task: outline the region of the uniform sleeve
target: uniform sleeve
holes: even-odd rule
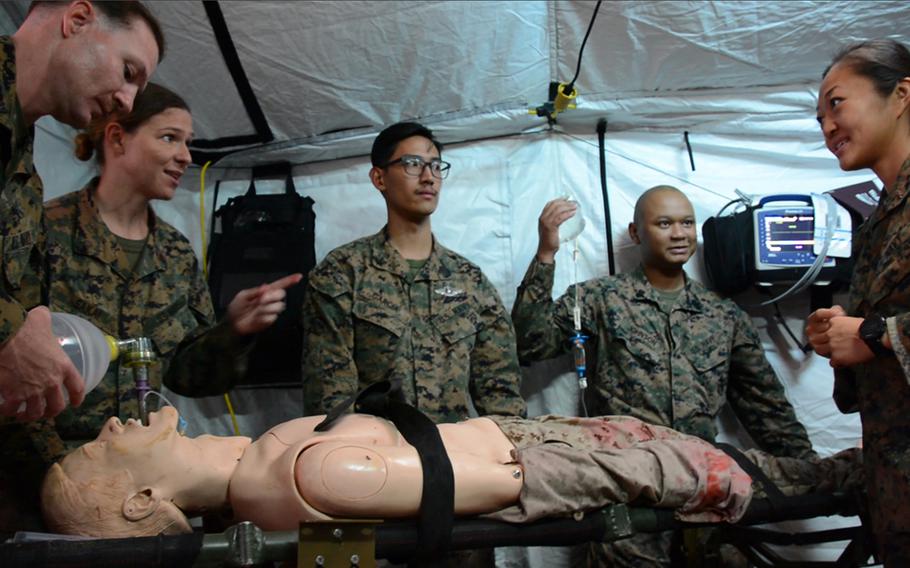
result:
[[[887,331],[892,344],[894,353],[898,360],[906,378],[910,381],[910,312],[896,316],[887,318]]]
[[[302,311],[304,333],[303,364],[304,415],[325,414],[339,403],[356,394],[358,390],[358,374],[353,355],[354,349],[354,332],[352,310],[352,277],[336,264],[325,262],[311,273],[304,299]]]
[[[195,328],[189,330],[177,347],[165,370],[163,382],[167,387],[184,396],[198,397],[222,394],[230,390],[245,373],[250,352],[254,344],[253,336],[240,336],[235,333],[226,319],[216,324],[210,292],[201,272],[197,268],[188,299],[188,303],[195,318]]]
[[[573,288],[556,301],[552,301],[552,289],[554,277],[555,264],[542,264],[535,258],[531,263],[525,276],[518,289],[517,297],[512,310],[512,318],[515,328],[518,357],[522,364],[556,357],[566,352],[569,346],[568,339],[573,332],[570,301]]]
[[[777,456],[807,459],[816,457],[804,426],[799,422],[792,406],[786,396],[784,388],[767,359],[757,333],[746,313],[738,309],[731,354],[728,399],[739,419],[749,433],[762,449]]]
[[[515,345],[515,331],[498,294],[494,287],[481,274],[482,282],[480,291],[488,303],[480,315],[481,321],[470,360],[471,392],[474,405],[480,415],[501,415],[526,416],[526,404],[520,393],[521,376]]]

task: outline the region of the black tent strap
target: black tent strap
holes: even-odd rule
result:
[[[615,275],[615,266],[613,245],[611,213],[607,186],[606,163],[605,133],[607,129],[607,119],[603,118],[598,121],[596,130],[598,135],[599,149],[600,174],[605,220],[605,234],[607,242],[607,254],[609,275]]]
[[[194,139],[190,145],[191,150],[208,150],[231,149],[230,151],[238,151],[248,146],[254,146],[263,142],[263,136],[256,134],[251,134],[247,135],[241,135],[227,136],[214,139]]]
[[[203,167],[208,162],[216,163],[223,158],[231,153],[231,151],[213,151],[195,150],[191,148],[192,161],[196,166]]]
[[[233,79],[239,95],[256,132],[257,138],[251,140],[251,143],[266,143],[275,139],[244,70],[218,1],[214,0],[203,0],[204,7],[227,68]],[[224,144],[224,146],[236,145],[236,139],[242,137],[226,137],[229,141],[234,138],[233,144]],[[208,141],[209,145],[214,141]]]

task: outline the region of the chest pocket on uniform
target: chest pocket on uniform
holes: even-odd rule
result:
[[[432,318],[432,326],[448,345],[454,345],[465,341],[464,347],[468,350],[472,349],[480,326],[479,315],[475,309],[466,302],[450,305],[443,304],[444,308]]]
[[[398,338],[402,336],[408,324],[408,315],[401,307],[392,305],[380,294],[364,292],[356,295],[352,308],[352,312],[355,319],[355,328],[359,326],[359,322],[363,322],[372,326],[376,326]]]
[[[622,346],[625,352],[632,356],[638,364],[647,369],[652,369],[666,362],[667,355],[664,351],[664,341],[652,334],[643,332],[638,328],[627,329],[620,326],[613,330],[614,337]]]
[[[697,375],[699,385],[704,391],[704,401],[707,413],[711,415],[717,413],[726,401],[726,393],[729,370],[729,353],[725,340],[718,338],[708,338],[696,345],[692,344],[685,350],[685,355]]]
[[[25,231],[2,238],[3,269],[4,275],[7,286],[11,289],[15,290],[19,289],[22,278],[28,269],[30,256],[34,245],[33,234],[29,231]]]

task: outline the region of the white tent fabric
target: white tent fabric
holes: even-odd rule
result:
[[[645,188],[669,182],[689,194],[700,222],[717,212],[736,193],[819,192],[875,178],[870,171],[843,173],[825,148],[815,120],[815,88],[836,47],[861,39],[889,37],[910,44],[910,34],[899,24],[910,20],[910,4],[903,2],[603,2],[584,54],[578,81],[578,108],[561,114],[554,129],[527,110],[546,101],[549,82],[570,80],[595,3],[586,1],[506,2],[228,2],[217,2],[272,141],[217,148],[218,139],[261,136],[263,130],[242,100],[202,2],[148,3],[163,22],[170,49],[154,79],[184,95],[193,108],[196,138],[215,142],[213,151],[239,149],[211,165],[201,194],[198,168],[190,169],[174,201],[154,205],[159,214],[186,234],[201,254],[208,229],[215,181],[222,180],[219,204],[247,189],[251,165],[291,161],[298,191],[315,199],[317,260],[336,246],[378,230],[384,222],[384,203],[367,179],[369,145],[381,127],[402,119],[419,119],[431,127],[446,145],[445,158],[454,164],[432,224],[440,241],[481,266],[509,307],[536,246],[536,219],[547,200],[567,194],[578,200],[587,225],[580,238],[579,280],[607,274],[606,233],[595,124],[606,118],[607,183],[617,270],[629,270],[638,257],[625,232],[634,202]],[[859,442],[859,417],[840,415],[831,401],[832,376],[826,360],[798,351],[768,310],[752,311],[771,359],[818,451],[824,456]],[[71,129],[47,118],[39,122],[36,161],[49,198],[80,188],[93,170],[70,156]],[[544,362],[526,371],[524,387],[532,413],[578,413],[578,389],[567,360]],[[276,422],[300,415],[300,389],[232,392],[243,434],[257,435]],[[222,398],[192,400],[173,397],[195,432],[231,433]],[[803,295],[782,306],[791,327],[800,335],[809,300]],[[557,255],[556,297],[576,278],[568,250]],[[21,1],[0,12],[0,28],[12,31],[23,14]],[[698,254],[686,267],[693,278],[704,279]],[[691,168],[683,133],[688,131],[696,169]],[[522,565],[516,557],[502,557],[500,565]],[[735,424],[725,423],[729,435],[736,437]],[[560,565],[550,557],[537,565]]]

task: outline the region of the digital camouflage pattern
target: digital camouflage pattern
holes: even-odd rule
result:
[[[33,162],[34,128],[26,124],[17,96],[14,46],[10,38],[4,35],[0,40],[0,163],[3,177],[0,181],[0,253],[2,257],[3,278],[0,284],[0,344],[15,334],[24,321],[27,310],[40,304],[41,266],[44,243],[42,224],[43,187]]]
[[[33,163],[34,129],[26,123],[17,95],[14,42],[7,36],[0,36],[0,176],[0,270],[0,343],[5,342],[16,333],[24,322],[27,310],[40,304],[42,256],[44,251],[44,236],[42,226],[43,186]],[[12,455],[30,455],[32,447],[17,448],[12,437],[22,427],[11,418],[0,417],[0,455],[5,456],[0,471],[0,531],[18,527],[38,529],[37,494],[35,478],[40,478],[44,471],[20,467],[10,459]]]
[[[650,424],[664,426],[711,441],[716,437],[715,418],[728,400],[739,419],[761,448],[776,455],[801,458],[816,456],[803,426],[797,419],[782,386],[766,358],[758,336],[748,316],[730,300],[723,299],[689,278],[670,315],[662,311],[660,300],[639,266],[635,271],[610,277],[593,279],[579,284],[583,329],[596,356],[590,377],[589,410],[592,414],[632,416]],[[573,329],[574,285],[554,303],[551,294],[555,264],[540,264],[535,258],[525,276],[512,311],[521,362],[552,358],[568,350]]]
[[[421,410],[435,422],[452,422],[468,418],[470,400],[479,414],[525,415],[525,404],[519,393],[520,372],[515,351],[513,327],[496,291],[478,267],[434,241],[432,255],[410,282],[408,262],[387,242],[386,229],[333,250],[310,274],[302,312],[305,333],[303,365],[305,413],[309,415],[325,413],[366,386],[385,379],[400,385],[406,401]]]
[[[47,240],[48,305],[54,311],[77,314],[97,325],[103,332],[117,338],[151,337],[160,360],[148,371],[152,390],[160,390],[162,383],[183,396],[202,396],[220,394],[229,390],[245,367],[250,341],[235,335],[226,322],[215,325],[212,303],[195,254],[188,240],[174,228],[156,217],[149,208],[150,229],[145,248],[134,271],[116,238],[103,223],[91,196],[97,182],[96,178],[83,190],[65,195],[48,203],[46,208]],[[28,434],[41,462],[46,466],[59,459],[68,451],[94,438],[108,418],[116,415],[122,420],[138,417],[133,371],[115,360],[97,388],[88,393],[81,407],[67,409],[55,418],[21,425],[22,432]],[[149,406],[154,409],[158,402],[152,395]]]
[[[902,566],[910,561],[910,438],[910,392],[908,364],[902,365],[899,357],[888,355],[835,372],[834,399],[842,412],[860,412],[863,428],[863,445],[871,522],[880,546],[885,550],[887,565]],[[887,318],[896,353],[910,351],[910,244],[910,158],[903,165],[893,188],[886,188],[875,211],[860,228],[854,239],[854,269],[847,312],[850,316],[865,317],[875,312]]]

